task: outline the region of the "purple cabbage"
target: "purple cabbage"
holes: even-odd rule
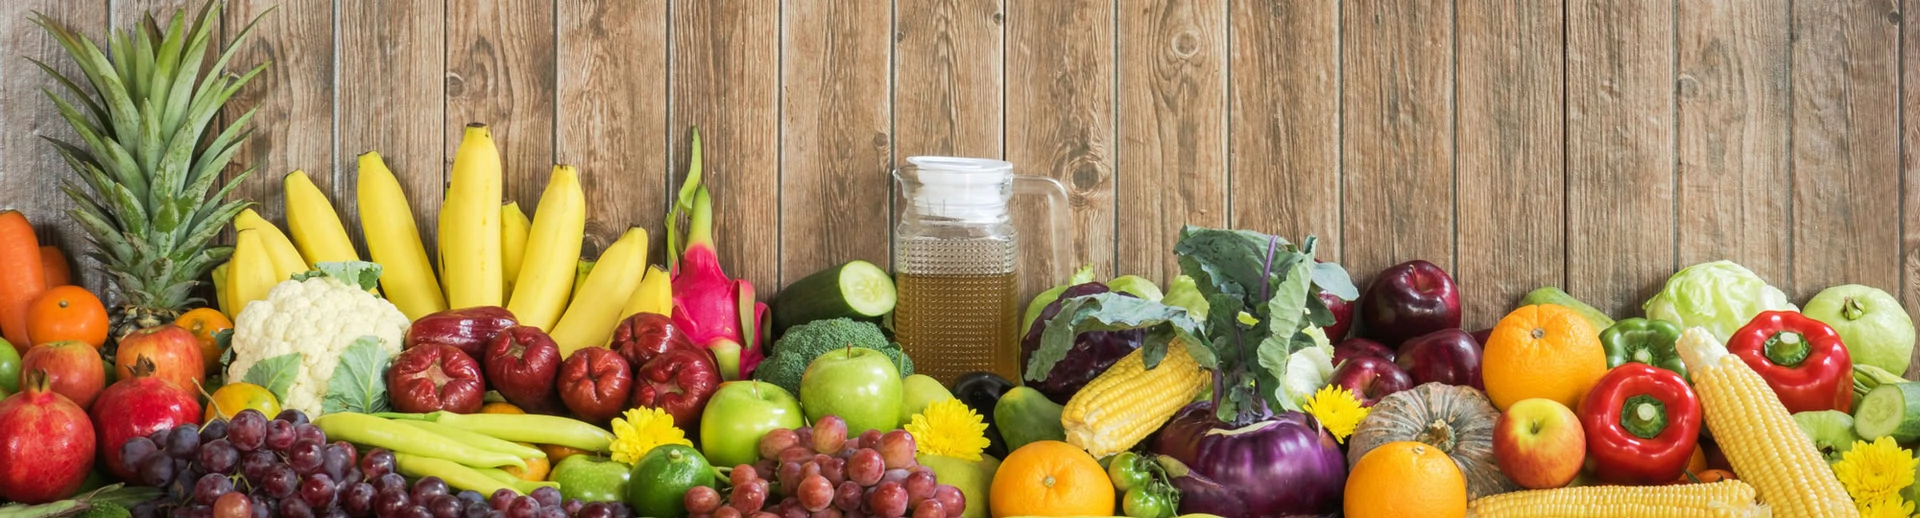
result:
[[[1066,404],[1071,396],[1122,358],[1141,346],[1147,332],[1143,329],[1086,332],[1078,335],[1070,352],[1049,371],[1045,379],[1027,384],[1058,404]],[[1053,317],[1058,314],[1064,301],[1076,297],[1111,292],[1107,286],[1097,281],[1070,286],[1039,313],[1032,327],[1022,340],[1022,366],[1026,365],[1041,344],[1041,337]]]
[[[1189,472],[1172,480],[1181,493],[1180,514],[1206,513],[1231,518],[1326,515],[1340,511],[1347,470],[1345,459],[1335,440],[1312,418],[1299,412],[1269,413],[1247,425],[1237,427],[1217,419],[1211,403],[1203,401],[1187,405],[1161,430],[1154,451],[1183,463]]]

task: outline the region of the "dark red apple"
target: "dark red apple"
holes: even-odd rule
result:
[[[1336,366],[1340,365],[1346,360],[1361,356],[1370,356],[1380,358],[1390,362],[1395,361],[1396,355],[1394,350],[1376,341],[1363,338],[1351,338],[1334,345],[1334,351],[1331,362]]]
[[[95,454],[95,431],[84,410],[67,398],[51,389],[48,374],[42,370],[24,371],[20,387],[23,391],[0,401],[0,499],[29,504],[51,502],[72,496],[79,490],[94,462]],[[74,342],[90,350],[90,346]]]
[[[60,341],[34,345],[21,360],[21,373],[44,370],[51,389],[70,400],[84,410],[91,407],[94,401],[105,388],[106,368],[98,351],[86,343],[75,341]]]
[[[1319,299],[1327,308],[1334,318],[1334,324],[1323,329],[1329,340],[1340,341],[1348,335],[1354,320],[1354,304],[1350,301],[1343,300],[1327,291],[1322,290],[1317,295]]]
[[[161,376],[152,360],[142,355],[129,368],[129,375],[106,389],[95,402],[90,412],[99,446],[98,456],[104,459],[109,472],[122,479],[133,479],[137,470],[121,459],[122,445],[136,437],[145,437],[160,429],[171,429],[182,424],[198,424],[203,412],[196,394]]]
[[[170,324],[136,330],[120,340],[115,355],[116,379],[125,379],[133,376],[132,369],[140,358],[146,358],[154,364],[153,376],[170,382],[193,394],[202,389],[206,370],[198,342],[193,333],[182,327]],[[210,391],[214,388],[204,387]]]
[[[1445,329],[1410,339],[1402,345],[1396,363],[1412,377],[1416,384],[1435,382],[1444,384],[1468,386],[1478,389],[1484,389],[1481,373],[1481,349],[1477,341],[1467,332],[1457,329]]]
[[[1492,328],[1486,328],[1472,333],[1471,335],[1479,346],[1484,350],[1486,343],[1490,337],[1490,335],[1493,330]]]
[[[1359,398],[1363,406],[1372,406],[1380,400],[1394,393],[1412,388],[1415,384],[1409,375],[1389,360],[1372,356],[1359,356],[1350,359],[1336,368],[1330,377],[1330,384],[1346,388]]]
[[[1394,347],[1411,338],[1443,329],[1460,327],[1461,317],[1458,290],[1453,280],[1444,270],[1424,260],[1414,260],[1387,268],[1377,275],[1361,299],[1359,316],[1367,336]]]

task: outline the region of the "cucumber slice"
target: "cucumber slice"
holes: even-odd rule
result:
[[[893,310],[897,297],[892,277],[884,270],[866,261],[855,260],[807,276],[781,291],[774,300],[772,309],[775,333],[782,333],[790,327],[818,320],[837,318],[847,318],[876,322]]]
[[[1920,438],[1920,383],[1904,382],[1881,385],[1870,391],[1861,401],[1854,415],[1855,431],[1865,440],[1872,441],[1882,437],[1893,437],[1897,443],[1910,443]]]

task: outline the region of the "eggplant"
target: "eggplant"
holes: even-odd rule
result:
[[[1008,452],[1007,446],[995,423],[994,411],[1000,399],[1010,390],[1016,386],[1012,381],[991,372],[970,372],[959,377],[953,387],[954,396],[981,416],[987,426],[985,435],[991,443],[984,453],[999,458],[1004,458]]]
[[[1145,329],[1088,332],[1076,335],[1074,346],[1047,374],[1045,378],[1028,384],[1058,404],[1065,405],[1074,394],[1122,358],[1140,347],[1146,335]],[[1109,286],[1096,282],[1087,282],[1069,287],[1043,309],[1022,340],[1022,366],[1030,362],[1033,354],[1040,348],[1041,337],[1066,300],[1077,297],[1110,292]],[[1134,296],[1122,291],[1123,296]]]

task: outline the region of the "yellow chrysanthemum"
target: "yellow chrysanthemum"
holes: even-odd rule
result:
[[[627,410],[623,416],[613,419],[612,424],[615,440],[611,446],[613,460],[631,465],[637,463],[640,458],[655,447],[670,444],[693,446],[682,431],[675,426],[671,415],[660,409],[643,407]]]
[[[1918,464],[1911,451],[1898,446],[1891,437],[1883,437],[1873,442],[1855,441],[1851,450],[1843,454],[1842,459],[1832,466],[1836,476],[1856,502],[1877,502],[1890,499],[1900,499],[1899,492],[1915,482],[1915,469]]]
[[[915,414],[903,428],[914,437],[919,453],[949,457],[969,461],[981,460],[981,452],[991,444],[984,434],[987,427],[982,417],[958,399],[946,399],[929,405],[919,414]]]
[[[1860,518],[1908,518],[1914,515],[1914,503],[1901,498],[1897,496],[1871,501],[1859,501]]]
[[[1356,427],[1370,413],[1370,408],[1361,405],[1361,401],[1350,391],[1344,387],[1330,385],[1320,389],[1310,398],[1304,406],[1305,411],[1321,423],[1337,441],[1343,443],[1346,438],[1351,435]]]

